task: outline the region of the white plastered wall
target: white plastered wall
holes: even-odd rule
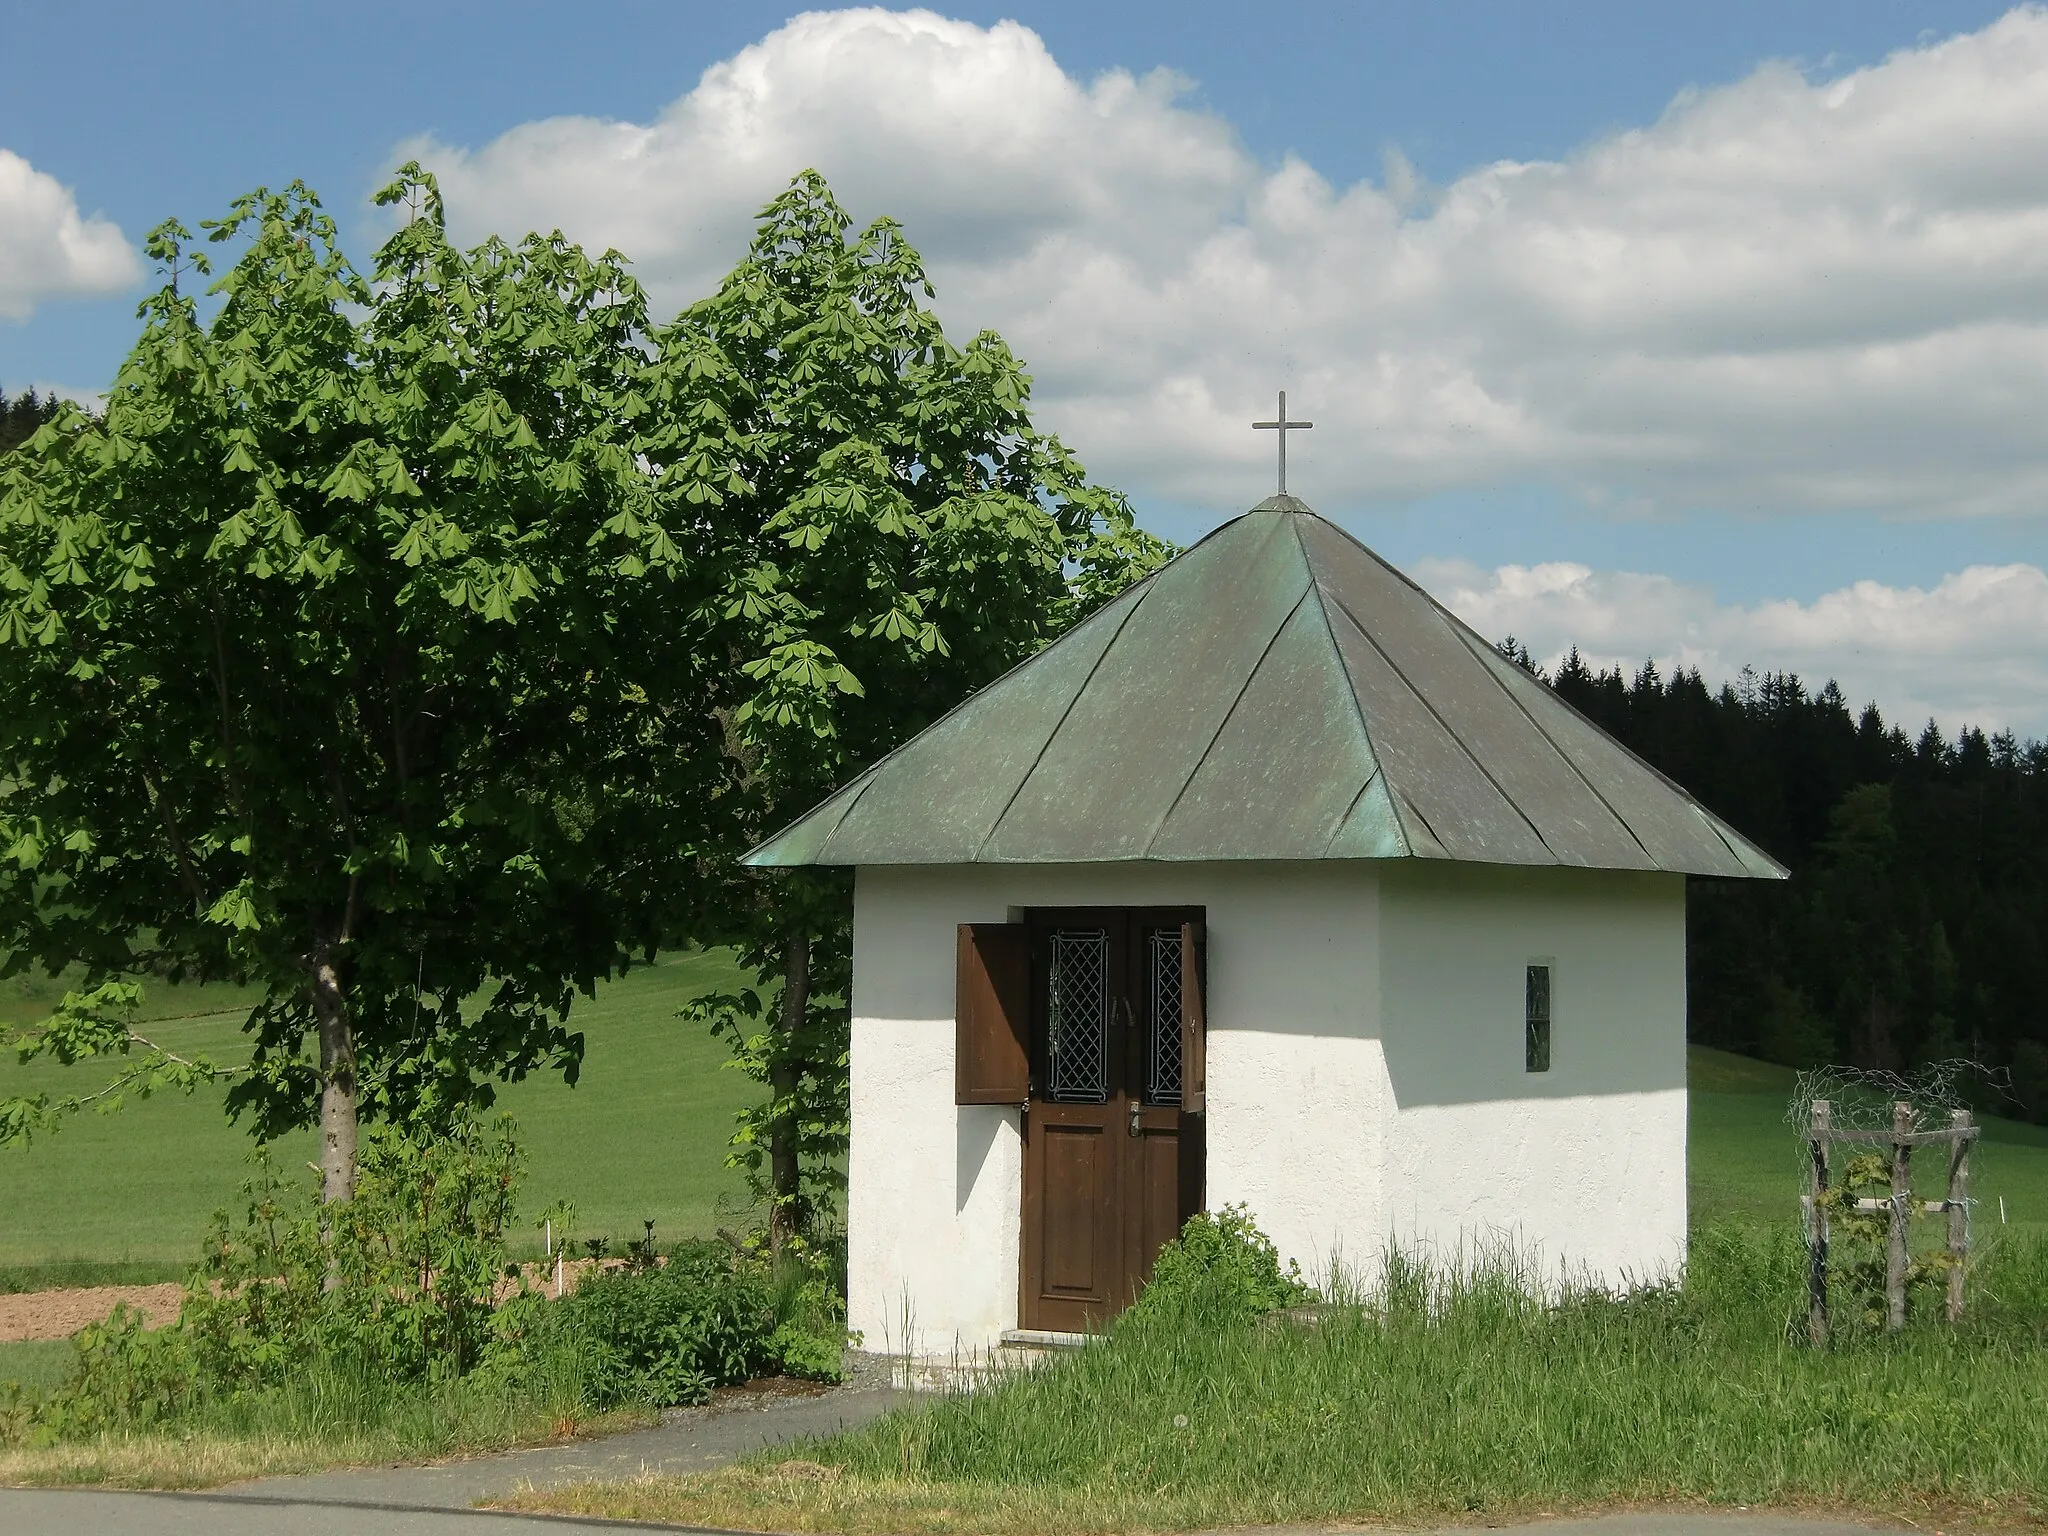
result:
[[[1208,923],[1207,1205],[1242,1203],[1305,1273],[1324,1276],[1332,1259],[1368,1270],[1389,1239],[1469,1252],[1475,1239],[1506,1236],[1611,1282],[1645,1278],[1682,1260],[1685,1229],[1684,886],[1682,877],[1401,862],[1397,864],[864,867],[856,883],[848,1223],[850,1325],[878,1348],[923,1352],[982,1349],[1017,1322],[1022,1156],[1016,1109],[954,1105],[955,925],[1009,921],[1027,907],[1086,905],[1202,906]],[[1553,1069],[1540,1077],[1523,1072],[1523,974],[1532,959],[1551,962],[1555,976]]]
[[[955,929],[960,922],[1005,922],[1027,907],[1086,905],[1203,906],[1208,932],[1208,1205],[1244,1202],[1284,1252],[1315,1272],[1335,1250],[1376,1249],[1383,1226],[1380,1131],[1386,1075],[1378,1039],[1377,876],[1361,865],[1150,865],[862,868],[856,884],[848,1224],[850,1323],[872,1348],[911,1348],[921,1352],[981,1349],[1017,1323],[1022,1148],[1015,1109],[954,1105]]]
[[[1538,1253],[1552,1276],[1563,1267],[1613,1285],[1648,1279],[1683,1262],[1686,1229],[1685,894],[1683,876],[1568,870],[1521,870],[1414,862],[1386,868],[1381,885],[1383,1030],[1393,1112],[1386,1129],[1389,1233],[1403,1245],[1425,1244],[1446,1256],[1505,1238]],[[1553,966],[1552,1064],[1548,1073],[1528,1074],[1524,1059],[1524,979],[1530,962]]]

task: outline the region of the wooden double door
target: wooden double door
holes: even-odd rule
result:
[[[1150,1275],[1155,1256],[1203,1202],[1204,970],[1202,915],[1198,909],[1043,909],[1027,914],[1031,994],[1030,1091],[1023,1118],[1024,1164],[1020,1322],[1025,1329],[1076,1332],[1098,1326],[1130,1302]]]

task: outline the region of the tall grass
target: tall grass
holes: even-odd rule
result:
[[[1822,1501],[1894,1507],[1917,1500],[1982,1504],[2009,1514],[2043,1513],[2048,1485],[2048,1243],[2030,1236],[1987,1253],[1977,1276],[1972,1319],[1957,1331],[1925,1318],[1902,1336],[1856,1335],[1825,1354],[1806,1347],[1788,1325],[1802,1311],[1802,1250],[1791,1235],[1713,1231],[1697,1237],[1685,1281],[1617,1296],[1582,1288],[1560,1296],[1509,1251],[1462,1266],[1436,1266],[1399,1254],[1310,1323],[1269,1321],[1254,1326],[1134,1310],[1102,1344],[986,1391],[952,1397],[801,1452],[858,1480],[1148,1493],[1194,1518],[1252,1522],[1628,1500],[1701,1500],[1751,1504]]]
[[[579,1359],[570,1351],[553,1351],[514,1383],[482,1374],[436,1383],[397,1383],[324,1357],[270,1388],[208,1398],[174,1422],[155,1429],[121,1429],[68,1440],[29,1435],[10,1444],[0,1434],[0,1485],[85,1483],[161,1488],[203,1487],[250,1476],[303,1472],[336,1465],[429,1460],[566,1438],[586,1431],[648,1422],[652,1415],[640,1409],[597,1414],[588,1409]]]
[[[55,1258],[35,1264],[0,1264],[0,1295],[20,1294],[73,1287],[138,1286],[184,1281],[190,1273],[189,1263],[160,1260],[108,1260],[85,1257]]]

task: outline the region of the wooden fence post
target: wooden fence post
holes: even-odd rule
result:
[[[1830,1167],[1829,1138],[1831,1127],[1831,1106],[1827,1100],[1815,1100],[1811,1107],[1810,1145],[1814,1192],[1808,1207],[1809,1264],[1808,1269],[1809,1316],[1808,1323],[1810,1342],[1817,1348],[1825,1348],[1829,1338],[1828,1286],[1829,1222],[1823,1199],[1829,1188]]]
[[[1955,1109],[1951,1116],[1954,1138],[1951,1143],[1946,1197],[1947,1249],[1951,1261],[1947,1276],[1947,1318],[1952,1323],[1959,1321],[1963,1312],[1965,1272],[1968,1259],[1969,1154],[1971,1143],[1972,1114],[1968,1109]]]
[[[1890,1331],[1903,1330],[1906,1321],[1908,1250],[1908,1210],[1911,1197],[1910,1162],[1914,1113],[1911,1105],[1902,1101],[1893,1104],[1893,1139],[1891,1169],[1891,1192],[1886,1266],[1887,1326]]]

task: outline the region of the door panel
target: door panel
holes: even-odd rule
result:
[[[1031,1090],[1024,1121],[1025,1174],[1020,1321],[1027,1328],[1070,1332],[1098,1328],[1132,1299],[1148,1277],[1158,1251],[1200,1206],[1203,1180],[1200,1117],[1179,1107],[1185,1051],[1183,925],[1201,917],[1184,909],[1061,909],[1031,913],[1034,1019]]]
[[[1124,1259],[1131,1298],[1150,1277],[1153,1263],[1160,1249],[1177,1235],[1184,1218],[1182,1211],[1181,1142],[1180,1111],[1174,1108],[1141,1108],[1139,1134],[1129,1138],[1126,1227],[1130,1246]]]
[[[1103,1128],[1095,1125],[1078,1126],[1046,1127],[1045,1172],[1049,1183],[1074,1195],[1049,1209],[1044,1241],[1044,1291],[1047,1296],[1095,1303],[1106,1301],[1111,1254],[1105,1252],[1097,1213],[1110,1204]]]
[[[1041,1198],[1025,1202],[1037,1210],[1036,1232],[1027,1216],[1025,1327],[1077,1333],[1099,1327],[1116,1309],[1125,1263],[1115,1217],[1119,1204],[1120,1151],[1099,1107],[1034,1104],[1027,1160],[1027,1181],[1035,1183]]]

